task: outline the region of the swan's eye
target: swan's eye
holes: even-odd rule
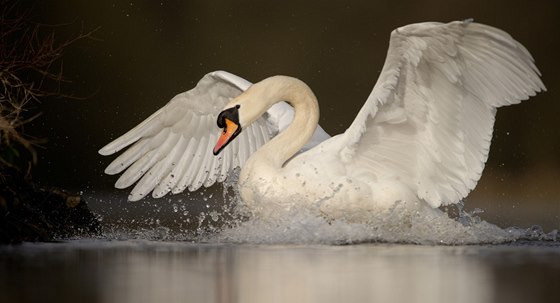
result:
[[[226,128],[225,122],[225,118],[221,113],[218,117],[217,122],[217,126],[220,128],[224,128],[224,132],[225,130],[225,126]]]

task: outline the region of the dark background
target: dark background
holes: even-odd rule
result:
[[[93,35],[98,39],[80,41],[67,49],[64,55],[64,74],[73,81],[72,94],[89,97],[85,100],[52,99],[41,103],[36,110],[44,112],[42,116],[25,129],[29,134],[49,140],[40,151],[40,160],[33,177],[42,184],[83,192],[91,201],[92,208],[109,215],[113,211],[135,209],[140,214],[147,202],[131,204],[124,201],[128,191],[118,191],[111,188],[117,177],[103,175],[103,169],[113,159],[98,155],[97,150],[144,119],[176,94],[192,88],[203,75],[214,70],[226,70],[254,82],[271,75],[282,74],[297,77],[308,83],[318,97],[321,108],[321,124],[329,134],[341,133],[348,127],[373,87],[384,62],[390,33],[393,29],[411,23],[430,21],[446,22],[468,18],[503,29],[528,48],[541,71],[548,90],[526,102],[499,110],[489,159],[481,181],[466,203],[468,208],[480,207],[486,211],[483,217],[502,226],[518,225],[524,228],[537,223],[547,229],[560,228],[560,135],[558,128],[560,76],[558,58],[560,31],[560,10],[555,1],[444,1],[387,1],[47,1],[34,3],[31,17],[40,22],[59,25],[55,29],[61,38],[100,27]],[[109,194],[112,199],[98,199],[101,194]],[[166,204],[166,199],[154,203]]]

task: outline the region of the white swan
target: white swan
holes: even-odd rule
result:
[[[376,85],[352,124],[344,133],[330,138],[317,126],[319,111],[317,100],[309,87],[300,80],[284,76],[273,76],[251,86],[240,78],[224,72],[215,72],[204,77],[194,89],[177,96],[168,104],[132,130],[100,150],[101,155],[111,154],[135,142],[133,146],[114,161],[105,171],[110,174],[118,173],[132,164],[117,182],[116,187],[127,187],[143,177],[133,190],[129,199],[136,200],[153,190],[153,197],[159,197],[170,191],[192,190],[224,180],[229,170],[236,166],[242,167],[238,185],[243,203],[254,213],[263,214],[297,205],[308,205],[331,217],[344,217],[381,211],[394,205],[398,201],[419,203],[435,207],[458,202],[474,188],[481,175],[489,150],[496,107],[517,103],[545,89],[531,55],[523,46],[501,30],[485,25],[465,21],[447,23],[420,23],[401,27],[392,32],[386,61]],[[215,118],[223,131],[214,149],[215,159],[211,154],[211,144],[217,140],[214,123]]]

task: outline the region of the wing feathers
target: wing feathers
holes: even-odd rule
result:
[[[135,143],[132,147],[127,150],[113,161],[109,165],[105,170],[105,173],[112,175],[120,173],[147,152],[150,148],[149,141],[147,140],[140,140]]]
[[[209,173],[209,165],[212,158],[205,155],[212,153],[212,147],[216,140],[209,140],[214,138],[210,136],[200,143],[201,148],[198,156],[201,160],[197,162],[201,163],[200,164],[199,168],[196,170],[197,172],[190,183],[189,187],[189,191],[194,191],[200,188],[203,184],[205,180]]]
[[[157,198],[161,197],[170,192],[175,183],[173,183],[173,180],[177,180],[176,176],[177,172],[176,170],[183,156],[186,149],[188,143],[184,136],[180,135],[180,137],[176,145],[173,149],[171,153],[166,157],[166,166],[165,170],[161,169],[163,173],[159,176],[158,181],[161,177],[161,181],[154,182],[155,187],[152,193],[153,197]],[[147,190],[146,194],[150,192]]]
[[[203,185],[204,187],[208,187],[214,184],[216,181],[219,175],[220,169],[220,165],[217,157],[212,157],[209,162],[208,165],[208,170],[207,168],[208,173],[206,176],[205,180],[201,180],[203,181]],[[216,142],[218,138],[217,139],[217,135],[213,135],[210,140],[209,142]],[[211,150],[214,147],[210,146],[209,146]]]
[[[155,147],[159,147],[163,143],[170,144],[169,141],[165,141],[168,137],[169,129],[164,129],[151,140],[149,144],[150,146],[150,151],[146,153],[138,160],[128,168],[125,172],[116,182],[115,187],[120,188],[125,188],[131,185],[137,181],[150,167],[162,157],[162,156]]]
[[[206,74],[192,90],[176,95],[169,103],[150,116],[137,126],[101,149],[99,153],[103,155],[113,154],[131,145],[131,147],[113,161],[104,171],[109,174],[117,174],[124,171],[115,184],[116,188],[125,188],[137,182],[128,199],[132,201],[138,200],[152,192],[152,197],[161,197],[170,192],[178,193],[188,189],[193,192],[202,186],[211,186],[217,181],[224,181],[230,171],[237,166],[242,165],[251,154],[269,139],[267,121],[263,118],[258,120],[231,144],[223,150],[219,157],[212,156],[212,148],[220,131],[216,126],[216,117],[230,99],[238,95],[251,84],[247,81],[227,72],[219,71]]]
[[[131,144],[135,142],[142,137],[152,135],[157,132],[159,125],[153,120],[164,111],[164,108],[161,108],[141,123],[128,132],[113,141],[98,151],[102,155],[109,155],[117,152]]]
[[[492,133],[496,107],[517,103],[545,89],[533,60],[527,49],[501,30],[479,24],[467,22],[453,22],[448,24],[424,23],[405,26],[393,31],[385,65],[377,83],[355,120],[342,137],[339,153],[342,161],[353,170],[356,175],[374,174],[379,182],[399,180],[424,200],[434,207],[459,201],[473,189],[481,175],[488,154]]]
[[[148,172],[143,175],[143,176],[130,193],[129,200],[134,201],[141,199],[153,190],[160,182],[164,175],[168,173],[172,166],[172,163],[179,150],[178,146],[181,144],[181,139],[179,134],[172,134],[168,139],[165,144],[161,146],[158,150],[160,160],[151,167]]]

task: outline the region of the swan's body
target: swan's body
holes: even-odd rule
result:
[[[157,113],[133,130],[101,150],[102,154],[111,153],[137,140],[138,150],[116,160],[107,170],[111,173],[136,161],[124,182],[117,182],[117,187],[129,186],[149,170],[133,191],[142,196],[154,189],[154,197],[170,191],[177,192],[188,187],[224,180],[226,172],[237,165],[242,166],[239,182],[240,193],[244,204],[254,213],[261,214],[298,205],[310,206],[331,217],[356,217],[367,220],[367,212],[387,209],[398,201],[435,207],[458,202],[474,188],[481,174],[488,155],[496,107],[517,103],[545,89],[530,53],[506,33],[492,27],[469,22],[453,22],[448,24],[432,23],[414,24],[397,29],[392,34],[387,58],[377,84],[352,124],[344,133],[330,138],[317,126],[319,111],[317,100],[307,85],[298,79],[282,76],[271,77],[246,88],[238,88],[236,97],[220,108],[208,110],[207,115],[225,129],[213,152],[224,156],[213,159],[207,156],[216,137],[197,139],[197,134],[209,132],[210,126],[194,128],[185,136],[182,123]],[[289,118],[280,118],[276,104],[280,104]],[[196,140],[202,142],[192,147],[183,147]],[[159,118],[159,128],[148,125]],[[147,139],[158,143],[145,147]],[[217,91],[205,90],[204,94],[214,95]],[[200,83],[193,91],[204,89]],[[293,106],[293,110],[281,101],[286,101]],[[280,131],[277,136],[269,136],[276,130]],[[177,175],[181,181],[171,182]],[[183,114],[174,112],[170,116]]]
[[[415,196],[410,190],[391,180],[374,179],[371,175],[361,175],[361,171],[352,169],[342,161],[336,148],[337,144],[332,145],[337,139],[328,140],[311,150],[293,157],[312,135],[319,118],[319,110],[317,100],[307,85],[298,79],[284,76],[276,76],[264,80],[256,84],[243,94],[228,104],[226,108],[240,106],[239,111],[247,107],[264,110],[281,100],[287,100],[294,108],[295,116],[290,126],[256,151],[247,161],[241,171],[239,178],[239,189],[244,205],[261,217],[273,212],[288,210],[293,206],[313,208],[332,217],[342,217],[362,220],[367,218],[367,211],[382,211],[394,205],[396,201],[413,201]],[[252,121],[242,121],[241,125],[250,124]],[[261,113],[256,113],[249,116],[258,117]]]

